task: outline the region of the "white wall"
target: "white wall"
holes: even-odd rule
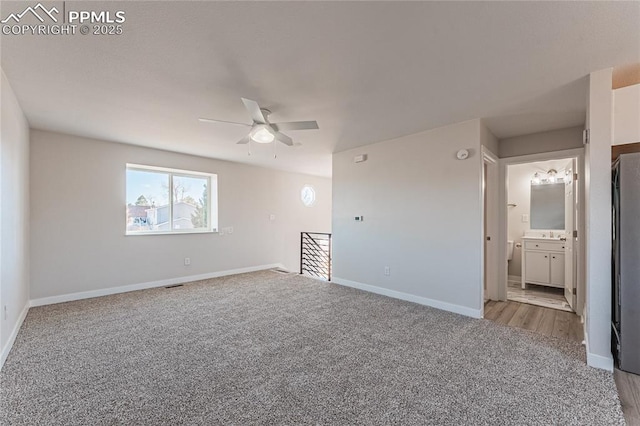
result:
[[[1,77],[0,90],[1,94],[0,179],[0,344],[1,349],[0,368],[4,362],[26,311],[29,297],[29,261],[28,257],[29,229],[29,129],[28,124],[12,89],[4,73],[0,70]],[[5,305],[7,310],[5,320],[4,311]]]
[[[500,158],[512,157],[533,154],[565,150],[583,147],[583,127],[579,126],[531,134],[502,139],[499,142],[499,150],[498,154]]]
[[[333,187],[334,281],[451,310],[473,316],[481,314],[481,252],[482,242],[480,120],[473,120],[334,154],[333,159]],[[465,161],[456,160],[456,152],[463,148],[470,150],[471,156]],[[367,154],[367,161],[355,164],[352,158],[359,154]],[[384,266],[390,266],[390,276],[384,276]],[[364,216],[364,222],[355,221],[354,216]]]
[[[612,370],[613,364],[610,343],[611,297],[611,190],[612,102],[612,68],[590,73],[587,115],[587,127],[590,131],[590,143],[586,145],[585,153],[586,263],[586,286],[587,292],[586,309],[587,360],[589,365]]]
[[[640,84],[629,86],[613,90],[613,145],[632,143],[640,142]]]
[[[304,231],[331,232],[331,179],[276,171],[240,164],[54,133],[31,130],[31,298],[36,299],[191,276],[278,263],[294,271],[299,269],[299,232]],[[219,228],[234,227],[234,234],[209,234],[125,236],[125,163],[132,163],[214,173],[218,174]],[[300,190],[307,182],[316,188],[317,202],[312,208],[305,207],[300,200]],[[183,266],[185,256],[191,258],[191,266]],[[270,221],[269,214],[275,214],[276,220]]]

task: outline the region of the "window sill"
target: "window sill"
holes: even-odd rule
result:
[[[143,236],[164,235],[181,235],[204,234],[217,234],[220,232],[217,230],[200,230],[196,231],[169,231],[147,232],[126,232],[124,236]]]

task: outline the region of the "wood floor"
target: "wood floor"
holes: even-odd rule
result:
[[[502,324],[537,332],[549,336],[581,342],[584,338],[583,331],[583,327],[579,317],[573,313],[564,311],[511,301],[504,302],[498,301],[490,301],[485,304],[485,318]]]
[[[640,376],[615,369],[614,376],[617,387],[622,408],[626,422],[628,426],[640,426]]]
[[[511,301],[504,302],[498,301],[490,301],[485,304],[485,318],[502,324],[532,331],[549,336],[581,342],[584,338],[583,333],[583,326],[578,316],[573,313]],[[620,401],[627,425],[632,426],[640,426],[640,376],[621,371],[616,369],[614,373],[614,377],[618,390]]]

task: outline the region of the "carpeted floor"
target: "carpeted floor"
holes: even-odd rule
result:
[[[612,374],[586,367],[582,346],[504,326],[298,276],[266,271],[209,280],[169,289],[155,289],[31,309],[0,375],[0,423],[4,425],[25,424],[62,425],[144,424],[336,424],[475,425],[518,424],[599,425],[624,424]]]

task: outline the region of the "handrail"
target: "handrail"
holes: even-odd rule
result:
[[[332,265],[331,250],[331,240],[332,234],[328,233],[305,232],[301,232],[300,243],[300,274],[304,274],[329,281],[331,280],[331,269]]]

